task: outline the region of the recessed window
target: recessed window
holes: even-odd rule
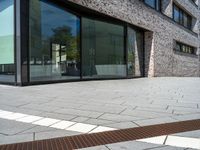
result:
[[[151,7],[159,11],[161,11],[161,0],[144,0],[145,3]]]
[[[180,8],[175,4],[173,6],[173,20],[178,23],[191,30],[192,28],[192,16],[191,16],[186,12]]]
[[[176,42],[176,46],[175,50],[180,52],[185,53],[196,55],[196,48],[188,45],[186,44],[184,44],[180,42]]]

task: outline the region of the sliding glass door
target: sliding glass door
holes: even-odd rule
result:
[[[61,80],[80,79],[80,19],[75,15],[56,5],[52,3],[48,0],[30,0],[30,25],[29,29],[30,29],[29,33],[30,57],[29,55],[30,63],[30,81],[49,81],[54,80],[52,81]]]
[[[87,18],[83,18],[82,21],[82,66],[83,70],[82,74],[84,79],[87,78],[115,78],[126,77],[126,65],[125,58],[124,35],[124,26],[109,23],[101,21],[89,19]]]
[[[29,35],[29,68],[30,82],[70,80],[116,78],[127,78],[127,72],[129,77],[139,77],[143,76],[143,70],[144,66],[143,57],[143,32],[129,28],[123,24],[111,22],[107,20],[86,17],[81,14],[78,16],[67,9],[54,3],[50,0],[30,0]],[[126,35],[126,29],[127,27],[128,34]],[[128,45],[125,45],[127,40]]]

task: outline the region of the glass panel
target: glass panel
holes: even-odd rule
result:
[[[47,0],[31,0],[30,3],[30,64],[30,81],[44,81],[55,80],[80,79],[80,50],[79,46],[80,30],[80,19],[76,16],[72,14],[58,6],[51,3]]]
[[[183,11],[180,11],[180,19],[179,23],[182,24],[184,24],[184,18],[183,13],[184,15]]]
[[[122,26],[112,24],[94,20],[83,18],[82,23],[82,59],[83,67],[82,65],[83,70],[82,75],[83,73],[83,78],[106,78],[125,77],[126,75],[125,55],[124,50],[124,27]]]
[[[163,1],[159,0],[156,0],[156,10],[161,11],[161,7],[162,3],[161,2]]]
[[[188,16],[188,20],[187,27],[188,29],[192,29],[192,17],[190,16]]]
[[[144,72],[144,62],[143,58],[144,54],[143,46],[144,44],[143,37],[143,33],[138,31],[131,28],[128,28],[128,75],[132,77],[142,77]]]
[[[144,0],[145,3],[150,6],[154,8],[155,8],[156,4],[156,0]]]
[[[181,51],[181,44],[180,43],[176,43],[176,49],[177,51]]]
[[[173,17],[176,22],[180,22],[180,20],[179,13],[180,15],[178,7],[175,5],[174,6],[173,9],[174,7],[173,13]]]
[[[183,17],[184,19],[183,25],[186,27],[188,27],[188,19],[187,14],[184,13]]]
[[[15,75],[14,77],[15,72],[14,57],[14,14],[13,16],[14,10],[14,4],[13,0],[0,0],[0,82],[14,82],[15,80]]]

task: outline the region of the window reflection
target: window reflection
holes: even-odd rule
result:
[[[14,14],[13,16],[14,10],[14,4],[13,0],[0,0],[0,82],[14,82],[15,80],[15,75],[14,77],[15,72],[14,57]]]
[[[143,71],[144,65],[143,57],[144,53],[143,42],[143,33],[139,31],[135,30],[131,28],[128,28],[128,75],[131,77],[142,77],[144,73]]]
[[[41,0],[43,1],[35,0],[31,0],[30,7],[30,68],[30,75],[31,81],[52,80],[58,80],[75,79],[80,78],[80,52],[79,48],[80,28],[80,22],[79,18],[63,9],[51,3],[47,0]]]
[[[93,20],[87,18],[83,18],[82,23],[82,43],[83,67],[83,78],[106,78],[125,77],[126,75],[125,55],[124,44],[124,27],[122,26],[117,25],[99,21]]]

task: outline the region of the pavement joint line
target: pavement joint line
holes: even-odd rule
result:
[[[25,114],[19,113],[23,115],[22,116],[18,118],[12,118],[10,119],[9,116],[11,115],[20,114],[8,111],[0,110],[0,118],[14,121],[25,123],[32,124],[38,126],[50,127],[52,128],[64,130],[71,131],[77,130],[77,132],[83,133],[87,133],[91,132],[97,128],[99,127],[103,127],[105,129],[101,131],[101,130],[98,132],[102,132],[107,131],[106,128],[110,131],[111,130],[116,130],[116,128],[112,128],[104,126],[89,124],[82,123],[69,121],[65,120],[55,119],[47,117],[33,116],[40,118],[40,119],[32,121],[26,122],[24,120],[29,117],[31,117],[34,115],[27,115]],[[72,123],[72,125],[68,126],[67,127],[63,129],[63,127],[53,127],[57,124],[63,122],[61,121],[65,121],[69,123]],[[78,129],[74,129],[75,126],[78,126],[80,129],[82,125],[83,127],[83,129],[82,130]],[[5,114],[6,112],[6,115],[2,116],[1,117],[1,113]],[[87,126],[90,129],[86,130]],[[31,128],[33,128],[32,126]]]

